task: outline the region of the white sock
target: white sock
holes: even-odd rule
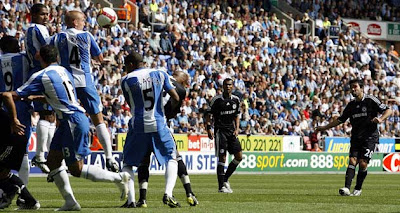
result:
[[[62,195],[67,205],[72,205],[76,203],[78,203],[77,202],[73,194],[73,192],[70,184],[68,175],[63,166],[59,168],[54,170],[52,170],[49,175],[50,177],[51,175],[58,189]]]
[[[36,131],[37,137],[36,157],[41,162],[45,161],[44,154],[45,150],[44,149],[46,144],[48,140],[48,133],[50,125],[50,122],[49,122],[45,120],[39,120]]]
[[[108,159],[112,157],[112,156],[111,137],[104,123],[102,123],[96,126],[96,130],[99,141],[103,147],[105,155],[106,158]]]
[[[146,189],[147,191],[148,186],[148,182],[147,181],[143,181],[139,183],[139,189]]]
[[[95,182],[107,182],[120,183],[122,179],[121,180],[121,176],[117,173],[108,171],[96,166],[90,165],[83,165],[83,166],[80,177],[91,180]]]
[[[177,161],[173,159],[172,159],[168,161],[165,173],[165,179],[166,183],[165,192],[168,196],[172,196],[174,187],[176,182],[177,177],[178,165]]]
[[[21,164],[20,170],[18,171],[18,175],[20,179],[21,179],[25,186],[29,185],[28,184],[30,168],[28,155],[26,153],[23,158],[23,160]]]
[[[50,150],[50,145],[52,141],[56,128],[56,123],[54,122],[55,123],[50,123],[49,127],[48,128],[48,137],[46,145],[47,151],[48,153]]]
[[[133,166],[124,166],[122,170],[123,172],[127,172],[129,173],[131,177],[128,183],[129,192],[128,193],[128,203],[136,202],[135,197],[134,180],[134,173],[132,167]]]
[[[183,185],[186,184],[190,183],[190,179],[188,175],[182,175],[184,176],[180,177],[180,179]]]

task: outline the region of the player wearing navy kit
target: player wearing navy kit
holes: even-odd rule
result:
[[[170,79],[176,90],[179,96],[179,102],[174,108],[172,105],[169,94],[166,93],[164,96],[164,109],[167,120],[174,118],[179,112],[183,101],[186,97],[186,92],[185,87],[188,86],[188,75],[185,73],[180,71],[176,71]],[[138,177],[140,197],[137,203],[137,207],[147,207],[147,203],[146,198],[148,183],[149,175],[149,170],[150,158],[151,152],[148,152],[144,159],[138,168]],[[199,203],[192,190],[189,176],[187,172],[186,166],[178,152],[177,151],[178,171],[178,177],[180,178],[184,188],[186,192],[187,200],[190,206],[195,206]]]
[[[122,78],[121,84],[124,95],[130,107],[133,116],[129,123],[129,129],[123,151],[124,161],[123,171],[128,171],[132,178],[129,186],[131,191],[133,188],[133,166],[139,166],[148,152],[153,151],[160,165],[166,165],[166,170],[165,174],[166,182],[165,193],[163,198],[163,202],[171,207],[179,207],[180,205],[172,195],[177,176],[178,165],[176,160],[177,154],[175,142],[167,126],[164,110],[163,97],[164,89],[171,97],[174,100],[172,104],[176,106],[179,100],[179,96],[170,81],[167,73],[159,70],[143,68],[142,57],[137,53],[132,53],[125,58],[125,66],[129,73]],[[135,202],[134,193],[130,193],[128,197],[128,205],[135,208]]]
[[[355,99],[350,102],[345,108],[341,116],[324,126],[320,126],[316,127],[316,131],[324,131],[343,123],[349,118],[352,126],[350,144],[351,144],[349,156],[349,164],[346,172],[345,183],[345,187],[339,189],[339,194],[343,196],[360,196],[362,191],[362,186],[367,174],[367,170],[368,164],[375,150],[376,146],[379,142],[379,137],[378,124],[383,122],[391,115],[392,110],[382,103],[375,97],[364,93],[363,82],[361,79],[354,79],[349,82],[352,95]],[[350,189],[352,181],[355,175],[355,169],[358,164],[359,168],[357,176],[357,182],[355,187],[353,193],[350,193]],[[382,113],[382,116],[378,117],[378,113]]]
[[[91,57],[101,62],[103,58],[101,51],[92,34],[89,32],[83,30],[86,21],[84,14],[78,11],[69,11],[65,17],[65,22],[68,28],[64,31],[58,34],[51,39],[50,44],[55,46],[59,53],[61,61],[60,65],[66,68],[73,76],[78,98],[90,115],[91,119],[95,126],[98,138],[103,147],[106,159],[106,168],[112,171],[118,171],[119,167],[112,155],[111,138],[103,119],[102,106],[100,99],[92,79]]]
[[[23,85],[29,76],[29,62],[26,54],[20,53],[20,48],[17,39],[11,36],[4,36],[0,41],[0,47],[3,54],[0,58],[1,69],[0,82],[0,92],[12,91],[17,88]],[[18,118],[25,127],[25,133],[26,141],[28,144],[31,134],[31,106],[29,101],[21,101],[16,103],[17,111]],[[19,176],[25,185],[29,184],[28,183],[29,169],[29,164],[28,157],[27,153],[25,153],[20,169],[18,172]]]
[[[207,117],[207,129],[209,138],[214,140],[214,135],[215,133],[215,155],[218,156],[217,174],[219,187],[219,192],[224,193],[231,193],[233,192],[228,181],[230,177],[236,169],[242,159],[242,149],[237,136],[239,132],[239,112],[240,100],[236,95],[232,95],[233,83],[232,79],[226,78],[223,82],[223,94],[215,96],[210,103],[210,111]],[[227,151],[235,157],[230,163],[227,170],[224,169],[226,160]],[[214,134],[211,130],[211,119],[210,115],[214,117]]]
[[[49,18],[49,12],[47,7],[43,4],[37,3],[32,6],[31,9],[32,22],[26,32],[25,42],[26,46],[26,52],[30,60],[30,70],[29,76],[38,71],[42,69],[40,62],[38,58],[40,48],[48,43],[49,39],[49,33],[46,25]],[[36,152],[35,156],[32,160],[32,164],[40,168],[44,173],[48,173],[49,169],[46,164],[46,160],[44,154],[46,146],[49,150],[50,143],[54,134],[56,127],[54,111],[46,104],[38,102],[34,102],[34,110],[39,113],[40,117],[36,128],[37,144]]]
[[[45,45],[40,50],[40,61],[44,69],[33,74],[26,83],[15,91],[11,92],[6,92],[4,96],[12,97],[15,99],[25,98],[32,95],[43,95],[46,102],[50,104],[55,111],[59,122],[59,126],[55,133],[51,144],[47,163],[51,171],[48,176],[48,182],[54,181],[65,201],[64,205],[57,210],[64,211],[80,210],[81,208],[74,196],[69,181],[68,175],[65,168],[61,164],[64,159],[72,176],[93,180],[91,181],[111,182],[116,183],[122,192],[121,199],[126,199],[128,188],[129,174],[125,172],[117,173],[104,170],[99,167],[91,165],[84,165],[83,160],[90,153],[89,144],[89,121],[85,114],[85,110],[80,106],[77,100],[72,76],[65,68],[57,65],[57,51],[53,46]],[[4,99],[6,105],[14,105],[12,99]],[[17,121],[16,115],[13,115],[12,120]]]
[[[28,174],[23,174],[26,170],[20,171],[22,163],[26,155],[28,142],[31,132],[31,121],[30,106],[29,102],[20,101],[15,104],[15,108],[9,105],[2,108],[3,92],[12,91],[22,85],[28,76],[29,67],[29,63],[25,54],[19,53],[19,49],[18,40],[11,36],[4,36],[0,41],[0,47],[3,54],[0,58],[1,71],[0,74],[0,131],[1,138],[0,149],[0,187],[5,193],[0,203],[0,209],[7,208],[11,203],[14,197],[18,194],[17,204],[20,209],[40,209],[40,204],[32,196],[26,188],[28,181]],[[17,116],[20,122],[13,121],[8,114],[3,108],[7,108],[9,114]],[[11,173],[10,170],[15,170],[19,172],[19,177]]]

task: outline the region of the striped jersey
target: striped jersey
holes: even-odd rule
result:
[[[12,91],[23,85],[29,76],[29,62],[26,54],[20,53],[5,53],[0,58],[1,69],[0,82],[0,92]]]
[[[130,122],[135,132],[144,132],[142,133],[156,132],[165,127],[166,123],[166,120],[164,112],[163,95],[163,91],[169,91],[174,88],[170,81],[168,74],[163,71],[152,69],[143,68],[134,71],[123,77],[121,85],[125,97],[131,109],[132,118]]]
[[[30,60],[30,64],[31,70],[32,72],[36,72],[42,69],[40,62],[40,61],[36,60],[34,57],[39,51],[41,47],[48,43],[49,38],[49,34],[48,30],[44,25],[32,23],[28,29],[27,29],[25,38],[26,50],[28,56]]]
[[[46,68],[38,72],[34,73],[24,85],[20,87],[16,90],[17,94],[22,97],[26,97],[30,95],[44,95],[47,101],[52,107],[55,111],[59,119],[63,119],[67,115],[72,114],[76,112],[80,112],[84,113],[85,111],[79,104],[76,97],[76,93],[75,89],[73,85],[73,79],[70,73],[63,67],[56,65],[51,65]]]
[[[91,65],[91,56],[98,56],[101,54],[101,50],[91,33],[73,28],[69,28],[51,38],[50,44],[55,46],[58,50],[60,57],[61,61],[60,65],[66,68],[73,76],[76,88],[85,87],[89,85],[93,85],[93,81],[91,75],[92,70]]]

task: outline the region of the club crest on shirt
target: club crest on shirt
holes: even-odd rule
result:
[[[364,106],[363,108],[362,106],[362,112],[366,112],[367,110],[368,109]]]
[[[236,109],[237,105],[236,107],[236,104],[233,104],[232,107],[234,109]]]

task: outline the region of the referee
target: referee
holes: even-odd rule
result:
[[[351,137],[350,141],[351,145],[349,156],[349,165],[346,172],[345,187],[338,189],[341,196],[360,196],[362,191],[362,185],[367,175],[367,166],[375,150],[376,146],[379,142],[379,136],[378,125],[391,115],[392,110],[382,103],[375,97],[371,95],[364,94],[363,85],[363,81],[359,79],[354,79],[349,82],[352,95],[355,99],[350,102],[345,108],[342,114],[338,119],[334,120],[325,126],[320,126],[316,127],[315,131],[324,131],[343,123],[350,118],[350,122],[352,126]],[[355,174],[355,169],[358,163],[359,167],[356,185],[352,194],[350,194],[350,187]],[[378,117],[378,113],[382,114],[382,116]]]
[[[207,130],[209,139],[213,139],[214,135],[211,129],[211,120],[210,115],[212,115],[214,119],[215,146],[216,150],[216,156],[218,156],[217,175],[218,176],[219,192],[224,193],[231,193],[233,192],[228,181],[229,178],[233,173],[242,159],[242,149],[237,136],[239,132],[239,112],[240,101],[238,97],[232,94],[233,86],[233,80],[227,77],[223,82],[223,94],[215,96],[211,101],[209,112],[207,118]],[[225,173],[224,169],[226,158],[226,151],[234,155],[234,159],[230,163]]]

